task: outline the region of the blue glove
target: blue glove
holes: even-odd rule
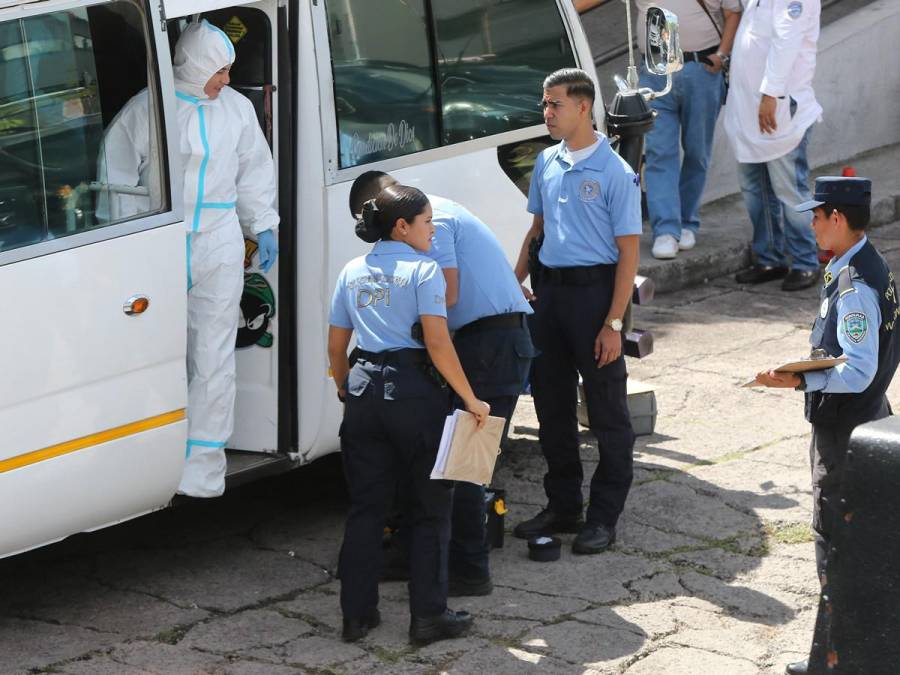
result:
[[[278,248],[275,236],[274,231],[270,229],[259,233],[257,236],[257,240],[259,252],[259,265],[262,272],[267,273],[275,262],[278,252]]]

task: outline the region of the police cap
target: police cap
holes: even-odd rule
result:
[[[854,177],[826,176],[817,178],[815,182],[815,190],[814,199],[800,204],[795,207],[796,212],[808,211],[826,204],[853,206],[869,206],[871,199],[871,180],[866,178]]]

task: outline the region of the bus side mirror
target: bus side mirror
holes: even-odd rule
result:
[[[652,6],[647,9],[646,22],[646,66],[649,72],[662,76],[670,75],[682,69],[683,65],[683,55],[680,48],[678,32],[678,19],[674,13],[656,6]]]

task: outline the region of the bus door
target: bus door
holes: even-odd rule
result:
[[[236,345],[237,381],[234,431],[229,442],[229,449],[255,452],[274,453],[279,450],[279,360],[283,339],[283,320],[279,289],[279,269],[289,263],[282,252],[274,266],[265,274],[258,268],[258,257],[255,241],[246,236],[245,284],[241,302],[241,313]],[[204,13],[202,17],[225,32],[235,47],[235,60],[230,72],[231,86],[250,100],[274,156],[277,172],[280,168],[278,115],[277,2],[273,0],[225,8]],[[279,240],[284,237],[287,221],[282,210],[283,221],[279,229]],[[240,458],[232,454],[229,458],[229,474]]]
[[[43,3],[22,3],[0,10],[0,317],[0,513],[6,514],[0,532],[0,556],[26,550],[81,531],[95,529],[166,505],[177,488],[184,462],[186,435],[186,271],[180,185],[171,183],[174,104],[172,75],[156,2],[82,0],[55,11]]]
[[[257,243],[245,229],[244,287],[236,344],[237,384],[234,431],[228,443],[228,455],[228,485],[235,485],[234,475],[258,470],[261,460],[245,453],[275,454],[279,449],[278,396],[282,311],[279,301],[279,272],[287,263],[282,253],[267,274],[260,269]],[[224,2],[168,2],[167,7],[169,45],[172,56],[180,35],[189,22],[204,20],[222,30],[234,47],[235,58],[230,71],[230,87],[248,98],[253,105],[261,128],[272,150],[278,172],[279,148],[277,66],[277,33],[278,9],[276,0],[263,0],[258,2],[223,7]],[[214,9],[198,13],[212,3]],[[279,239],[283,236],[280,226]]]

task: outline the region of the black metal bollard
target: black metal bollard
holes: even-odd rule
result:
[[[857,427],[851,438],[842,482],[840,506],[843,516],[832,540],[832,548],[826,563],[826,583],[820,601],[808,673],[815,675],[894,675],[900,671],[900,417],[889,417]]]

